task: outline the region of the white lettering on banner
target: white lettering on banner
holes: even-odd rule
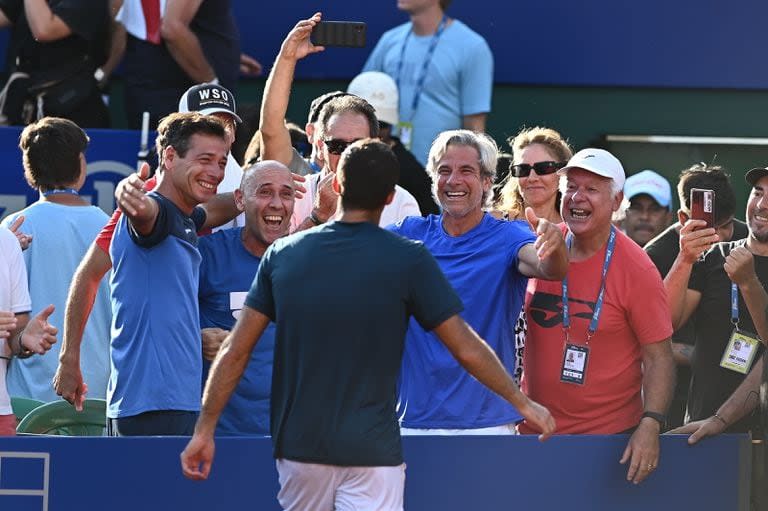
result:
[[[247,296],[247,292],[230,292],[230,309],[232,310],[232,314],[236,321],[238,320],[246,298]]]

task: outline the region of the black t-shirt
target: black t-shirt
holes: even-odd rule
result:
[[[94,69],[105,62],[109,50],[109,29],[110,25],[109,0],[48,0],[53,13],[60,18],[71,30],[72,34],[59,40],[41,43],[34,39],[25,14],[23,0],[0,0],[0,8],[13,25],[8,51],[7,69],[11,71],[41,72],[53,79],[70,75],[84,56],[89,56],[91,60],[89,68]]]
[[[402,463],[401,441],[396,412],[396,385],[410,316],[414,317],[428,331],[462,310],[462,303],[423,243],[408,240],[369,223],[330,222],[320,227],[277,240],[265,253],[245,304],[272,318],[276,325],[271,404],[271,430],[276,458],[343,466],[394,466]]]
[[[417,202],[420,210],[423,216],[427,216],[431,214],[440,214],[440,210],[434,199],[432,191],[432,181],[424,168],[415,157],[401,142],[397,137],[391,137],[394,143],[392,150],[398,159],[400,166],[400,176],[398,184],[403,188],[413,195]]]
[[[745,245],[746,239],[736,241],[720,243],[714,246],[706,255],[704,260],[695,264],[690,278],[688,288],[701,292],[701,300],[694,314],[695,324],[695,347],[692,363],[692,376],[688,402],[688,413],[692,421],[709,417],[727,400],[743,380],[745,376],[734,371],[720,367],[720,362],[733,330],[730,315],[730,302],[731,282],[723,267],[726,257],[734,247]],[[739,291],[739,330],[755,333],[755,329],[744,299]],[[768,283],[768,257],[754,255],[756,275],[765,288]],[[728,432],[758,431],[757,416],[749,416],[728,428]],[[753,363],[761,356],[763,349],[761,344],[759,353],[755,357]]]

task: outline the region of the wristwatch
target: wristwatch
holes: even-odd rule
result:
[[[657,421],[662,429],[664,429],[666,425],[667,419],[666,415],[660,413],[649,411],[643,411],[642,418],[648,417],[653,419]]]

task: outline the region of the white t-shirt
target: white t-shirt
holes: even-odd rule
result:
[[[29,312],[31,308],[31,301],[28,289],[26,267],[19,243],[14,234],[6,228],[0,226],[0,311],[9,311],[15,313],[22,313]],[[8,361],[0,358],[0,415],[9,415],[13,413],[6,385],[6,378]],[[11,357],[11,351],[5,339],[0,339],[0,356]]]
[[[396,223],[408,216],[421,216],[421,212],[415,198],[406,190],[396,184],[393,202],[384,207],[379,224],[382,227]],[[311,214],[317,192],[318,186],[322,173],[316,173],[308,176],[304,184],[306,192],[301,199],[295,201],[294,211],[291,221],[291,233]]]
[[[217,193],[223,193],[232,192],[240,187],[243,173],[242,168],[230,153],[228,155],[224,178],[218,186]],[[215,232],[219,230],[245,226],[245,218],[244,213],[240,213],[235,219],[211,230]]]

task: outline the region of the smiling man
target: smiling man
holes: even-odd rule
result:
[[[230,332],[240,314],[246,296],[265,251],[275,240],[288,234],[294,206],[294,183],[288,168],[277,161],[263,161],[245,169],[240,187],[235,193],[235,201],[239,210],[245,212],[245,227],[223,230],[200,239],[199,246],[202,257],[200,272],[199,305],[202,331],[204,376],[208,374],[210,363],[217,354],[224,339]],[[269,408],[275,329],[274,323],[270,323],[252,353],[244,374],[223,411],[216,430],[217,436],[269,435]]]
[[[111,436],[154,435],[191,435],[200,406],[200,386],[202,363],[197,302],[200,255],[196,233],[205,221],[205,212],[197,206],[211,199],[223,178],[230,142],[224,125],[216,118],[195,113],[176,113],[163,118],[158,128],[157,147],[162,170],[155,190],[146,194],[135,188],[116,194],[123,215],[118,222],[110,248],[114,269],[110,280],[113,312],[110,380],[107,392],[108,404],[108,429]]]
[[[443,210],[442,214],[426,217],[410,217],[390,229],[408,238],[421,241],[430,251],[465,305],[462,317],[488,342],[510,374],[515,372],[515,340],[514,327],[520,312],[528,276],[560,280],[568,266],[562,233],[554,224],[536,217],[530,209],[525,213],[534,231],[526,223],[501,221],[485,212],[496,170],[497,146],[490,137],[467,130],[442,132],[433,143],[426,168],[433,181],[433,192]],[[516,434],[515,424],[523,418],[518,411],[462,370],[436,336],[412,320],[408,330],[400,382],[400,416],[404,434]]]
[[[522,389],[532,398],[544,402],[553,412],[561,434],[609,434],[632,433],[620,463],[629,463],[627,478],[638,484],[655,469],[659,460],[659,437],[671,395],[674,377],[670,337],[672,332],[665,292],[660,276],[643,250],[611,224],[612,214],[620,207],[625,176],[621,162],[605,150],[584,149],[576,154],[560,172],[565,175],[560,185],[563,194],[561,207],[569,259],[567,278],[560,283],[535,279],[528,288],[525,304],[529,328],[524,356]],[[536,427],[526,423],[519,428],[524,433],[539,432]],[[574,354],[575,365],[566,363],[569,354]]]

